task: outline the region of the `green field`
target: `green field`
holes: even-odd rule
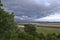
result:
[[[56,33],[56,34],[60,33],[60,29],[50,28],[45,28],[37,27],[37,32],[40,33],[45,33],[43,34],[52,33]]]

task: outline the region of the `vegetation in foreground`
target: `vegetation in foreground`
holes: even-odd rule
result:
[[[36,27],[34,25],[30,24],[25,25],[24,31],[22,31],[19,29],[17,27],[14,21],[14,17],[13,13],[11,14],[7,13],[9,12],[4,11],[4,9],[2,9],[2,5],[3,6],[1,2],[1,0],[0,1],[0,40],[60,40],[60,34],[51,33],[53,34],[47,33],[49,34],[44,35],[44,33],[37,33],[36,31]]]
[[[41,32],[39,33],[36,31],[36,27],[34,25],[30,24],[25,24],[24,33],[23,31],[24,34],[22,35],[25,35],[25,33],[30,35],[30,39],[24,39],[27,40],[60,40],[60,33],[48,33],[46,34]],[[21,37],[20,35],[19,39]],[[28,38],[28,37],[27,36],[27,38]]]

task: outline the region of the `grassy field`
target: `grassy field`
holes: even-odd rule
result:
[[[38,27],[50,28],[55,28],[60,29],[60,23],[18,23],[19,25],[24,24],[22,25],[27,24],[32,24]]]
[[[50,28],[45,28],[37,27],[37,32],[40,33],[45,33],[43,34],[52,33],[56,33],[56,34],[60,33],[60,29]]]
[[[19,25],[22,24],[32,24],[36,26],[38,34],[39,33],[45,33],[43,34],[52,33],[58,33],[56,34],[60,33],[60,23],[18,23]]]

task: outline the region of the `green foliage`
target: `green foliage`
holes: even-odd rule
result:
[[[14,21],[14,17],[13,13],[11,14],[10,14],[2,9],[1,7],[2,5],[1,0],[0,1],[0,40],[17,40],[18,35],[17,32],[17,27]]]
[[[41,40],[60,40],[59,35],[58,33],[58,35],[54,33],[52,34],[49,33],[45,35],[43,33],[39,33],[38,35],[38,39]]]
[[[1,0],[0,1],[0,10],[3,5],[1,2]]]
[[[45,40],[45,37],[43,33],[42,33],[38,34],[38,36],[39,40]]]
[[[47,34],[46,39],[49,40],[57,40],[56,35],[54,34]]]
[[[37,35],[36,28],[34,25],[30,24],[25,24],[24,27],[25,25],[24,31],[25,29],[25,32],[30,34],[34,36],[36,36]]]
[[[25,36],[25,40],[35,40],[35,38],[31,35],[30,35],[27,33],[25,33],[24,38]]]
[[[6,40],[8,40],[8,38],[8,36],[10,40],[12,40],[13,39],[13,36],[15,36],[17,31],[16,32],[16,28],[14,20],[14,16],[13,15],[3,11],[1,12],[0,13],[0,34],[3,34],[0,36],[6,37],[3,39],[7,38]],[[11,38],[12,38],[12,39],[11,39]]]
[[[24,33],[20,33],[18,37],[18,40],[35,40],[35,38],[31,35],[27,33],[23,32]]]
[[[56,37],[59,39],[60,39],[60,35],[59,33]]]

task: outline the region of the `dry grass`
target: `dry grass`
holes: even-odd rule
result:
[[[17,23],[20,24],[32,24],[36,26],[43,27],[56,27],[60,28],[60,23]]]

